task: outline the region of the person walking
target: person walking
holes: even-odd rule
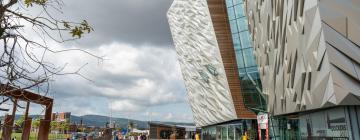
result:
[[[243,137],[242,135],[242,140],[248,140],[247,132],[244,132]]]
[[[201,134],[197,133],[195,135],[195,140],[200,140],[200,135]]]

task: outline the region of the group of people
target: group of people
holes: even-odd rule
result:
[[[119,132],[115,134],[114,134],[113,138],[115,138],[112,140],[147,140],[148,138],[147,134],[143,133],[139,135],[135,136],[134,135],[130,136],[123,135],[121,134],[123,133]]]

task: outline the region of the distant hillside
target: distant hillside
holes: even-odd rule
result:
[[[79,124],[81,120],[81,117],[83,120],[83,124],[90,126],[104,127],[107,122],[109,122],[109,117],[105,116],[95,115],[86,115],[82,116],[71,116],[71,122],[74,123]],[[127,127],[129,121],[135,122],[134,123],[138,126],[136,127],[141,128],[143,129],[148,127],[147,124],[148,123],[144,121],[134,120],[130,120],[123,118],[114,118],[113,116],[112,121],[113,121],[118,125],[116,126],[123,127]]]
[[[81,124],[80,123],[82,118],[84,124],[88,126],[104,127],[107,122],[109,121],[109,117],[105,116],[97,115],[91,115],[77,116],[71,115],[71,123]],[[138,129],[144,129],[148,128],[148,122],[146,121],[133,120],[131,119],[129,120],[125,118],[114,118],[113,116],[112,121],[115,121],[116,125],[124,128],[127,127],[129,121],[131,121],[135,123]],[[195,125],[192,123],[186,123],[168,122],[163,122],[155,121],[158,123],[170,124],[179,125]],[[37,118],[42,117],[39,115],[29,115],[33,118]],[[17,120],[22,115],[16,115],[15,119]],[[3,120],[3,116],[1,116],[0,119]]]

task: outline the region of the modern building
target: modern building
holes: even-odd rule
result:
[[[194,117],[194,121],[197,126],[202,128],[202,138],[208,140],[222,139],[223,140],[232,140],[239,139],[246,131],[251,139],[256,139],[258,135],[257,113],[266,110],[266,103],[262,95],[262,90],[260,77],[253,52],[251,37],[248,30],[248,22],[245,13],[243,0],[226,1],[224,0],[175,0],[167,13],[172,35],[186,88],[189,101]]]
[[[360,1],[354,0],[246,0],[246,14],[248,21],[254,47],[256,59],[259,69],[264,94],[268,100],[268,110],[273,118],[270,123],[272,130],[271,135],[277,139],[333,139],[360,140],[360,134],[360,27]]]
[[[66,122],[65,121],[71,122],[71,112],[55,112],[57,113],[52,113],[52,117],[51,115],[52,121],[62,122]]]

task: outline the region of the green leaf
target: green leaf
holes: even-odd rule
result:
[[[24,0],[24,2],[27,7],[32,6],[33,0]]]

